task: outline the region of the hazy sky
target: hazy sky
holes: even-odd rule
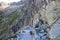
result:
[[[17,2],[21,0],[0,0],[0,2],[6,2],[8,3],[13,2]]]

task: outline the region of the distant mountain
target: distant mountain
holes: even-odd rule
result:
[[[2,9],[10,6],[10,4],[5,2],[0,2],[0,9]]]
[[[25,4],[30,0],[20,0],[22,1],[14,2],[10,3],[10,5],[18,5]]]
[[[25,1],[27,0],[20,0],[22,1],[14,2],[8,3],[4,2],[0,2],[0,9],[4,9],[4,8],[13,6],[14,5],[19,5],[17,6],[27,3]]]
[[[12,3],[0,2],[0,9],[4,9],[4,8],[13,6],[14,5],[20,5],[24,3],[21,1],[18,2],[12,2]]]
[[[17,2],[13,2],[9,4],[11,5],[20,5],[24,3],[21,1]]]

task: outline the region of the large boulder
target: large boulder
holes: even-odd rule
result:
[[[58,40],[60,40],[60,24],[54,24],[49,33],[51,35],[49,35],[51,39]]]
[[[52,2],[47,9],[46,14],[47,20],[49,25],[52,25],[55,19],[59,17],[60,17],[60,6],[58,4],[54,4],[57,2]],[[56,5],[57,5],[57,6],[56,7]]]

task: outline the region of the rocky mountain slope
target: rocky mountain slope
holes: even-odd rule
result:
[[[16,40],[25,40],[23,39],[28,40],[30,39],[27,38],[32,38],[30,40],[60,40],[59,38],[60,38],[59,34],[60,35],[59,29],[60,30],[59,26],[60,28],[60,23],[59,25],[60,21],[60,0],[23,0],[23,3],[20,5],[17,6],[13,5],[15,6],[10,6],[10,7],[3,9],[5,10],[0,11],[0,16],[1,14],[0,19],[0,40],[9,40],[7,39]],[[27,32],[24,30],[25,28],[27,31]],[[31,36],[30,34],[35,34]],[[33,28],[30,29],[31,26]],[[28,35],[25,37],[23,36]],[[27,27],[28,25],[29,27],[29,28]],[[24,33],[25,31],[26,33],[27,34]],[[37,36],[37,37],[35,36],[36,34]],[[30,31],[33,30],[35,31]],[[34,38],[36,37],[37,39]],[[30,30],[27,30],[28,29]]]

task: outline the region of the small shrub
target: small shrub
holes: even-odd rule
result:
[[[31,31],[30,30],[30,35],[34,35],[35,34]]]

